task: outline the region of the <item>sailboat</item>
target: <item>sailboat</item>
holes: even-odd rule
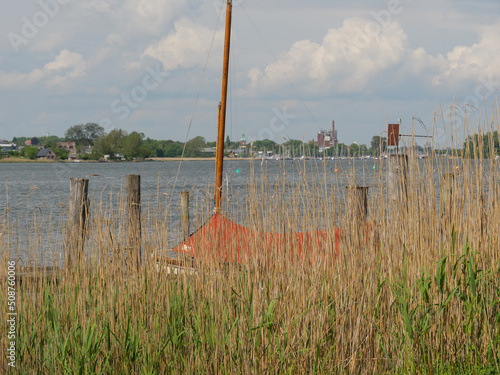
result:
[[[319,231],[300,233],[261,233],[238,224],[226,218],[221,212],[222,185],[223,179],[224,145],[226,114],[231,27],[232,9],[232,0],[227,0],[224,51],[221,100],[219,107],[217,134],[214,193],[214,213],[206,223],[186,240],[175,247],[168,253],[172,254],[185,255],[195,258],[201,258],[214,254],[208,254],[216,248],[219,262],[235,262],[240,263],[252,259],[255,255],[256,242],[279,250],[292,244],[299,256],[305,248],[326,249],[328,244],[335,240],[335,251],[338,256],[340,233],[338,229],[331,231]]]

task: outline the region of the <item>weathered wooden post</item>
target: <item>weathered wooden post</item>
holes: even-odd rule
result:
[[[368,186],[348,185],[346,188],[345,212],[346,210],[346,225],[347,231],[350,236],[352,243],[357,246],[362,246],[366,238],[367,219],[368,207]]]
[[[140,175],[126,175],[127,185],[127,210],[128,214],[127,241],[127,257],[137,263],[137,270],[139,270],[142,256],[141,249],[141,198],[140,179]]]
[[[366,228],[367,215],[368,209],[368,186],[349,185],[345,187],[347,192],[346,207],[346,211],[348,214],[348,218],[349,222],[360,224]]]
[[[190,234],[189,221],[189,191],[184,191],[180,193],[181,203],[181,213],[182,229],[182,233],[183,239],[184,241],[188,239]]]
[[[408,156],[399,154],[388,155],[388,184],[390,197],[394,203],[399,204],[406,204],[408,183]]]
[[[70,191],[69,214],[67,233],[68,233],[67,242],[66,266],[70,268],[76,261],[80,261],[83,248],[87,235],[87,220],[89,213],[89,204],[88,191],[89,179],[74,178],[70,178]]]

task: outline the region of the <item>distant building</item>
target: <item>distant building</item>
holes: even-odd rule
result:
[[[246,142],[245,133],[244,135],[244,131],[243,129],[242,136],[240,142],[240,144],[241,148],[245,149],[247,144]]]
[[[32,141],[30,140],[26,140],[25,143],[26,146],[31,146],[32,145]]]
[[[91,154],[93,147],[91,146],[82,146],[80,149],[80,154]]]
[[[67,141],[65,142],[57,142],[56,145],[57,148],[61,148],[66,150],[69,152],[68,159],[70,160],[77,159],[77,152],[76,143],[74,142]]]
[[[52,150],[50,149],[43,149],[39,151],[37,155],[37,159],[44,160],[56,160],[56,156]]]
[[[216,148],[214,147],[204,147],[206,148],[202,148],[201,153],[204,156],[211,157],[216,156]]]
[[[332,147],[336,146],[338,143],[337,135],[337,131],[335,129],[335,123],[336,122],[332,121],[332,130],[330,131],[322,130],[318,132],[317,139],[317,144],[320,152],[323,152],[323,150]]]
[[[9,151],[16,151],[17,149],[17,145],[13,143],[5,141],[1,140],[3,141],[0,141],[0,149],[1,153],[5,154]]]

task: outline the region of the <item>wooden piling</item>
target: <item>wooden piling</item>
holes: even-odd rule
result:
[[[182,228],[182,237],[184,241],[188,239],[190,234],[189,221],[189,191],[184,191],[180,193],[180,200]]]
[[[80,261],[82,256],[83,248],[87,235],[87,221],[89,214],[89,206],[88,189],[89,179],[74,178],[70,178],[70,190],[69,213],[67,233],[68,233],[66,251],[66,265],[69,269],[76,262]]]
[[[127,215],[128,219],[127,236],[127,259],[132,259],[132,263],[128,262],[131,267],[135,262],[138,270],[141,263],[142,254],[141,251],[141,196],[140,175],[126,175],[127,187]]]
[[[348,185],[346,188],[347,195],[346,198],[346,207],[347,217],[349,221],[357,224],[366,227],[367,216],[368,210],[368,186]]]
[[[347,235],[351,240],[351,242],[354,246],[359,248],[362,247],[366,239],[367,220],[368,208],[368,186],[348,185],[346,189],[345,209],[346,215],[346,222],[345,224]]]

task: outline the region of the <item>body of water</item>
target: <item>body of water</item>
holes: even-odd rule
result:
[[[186,190],[208,199],[213,196],[213,185],[215,164],[213,160],[199,160],[195,161],[137,162],[83,163],[0,163],[0,182],[4,186],[0,188],[0,210],[1,225],[5,230],[6,226],[15,224],[17,228],[17,236],[3,239],[4,248],[23,257],[23,248],[27,242],[25,227],[37,217],[52,217],[53,221],[64,220],[69,201],[70,178],[88,178],[91,199],[95,202],[107,201],[111,194],[115,196],[126,188],[126,174],[137,174],[141,176],[141,189],[143,208],[150,202],[157,202],[158,196],[165,204],[164,206],[170,221],[180,221],[179,204],[179,193]],[[296,188],[298,179],[303,178],[303,172],[307,170],[306,179],[314,178],[321,182],[333,183],[340,187],[353,183],[351,175],[355,176],[356,184],[376,189],[379,182],[379,171],[385,174],[386,162],[372,159],[312,160],[289,160],[283,161],[257,159],[253,161],[245,160],[227,160],[224,165],[224,184],[226,197],[230,199],[243,196],[250,180],[252,162],[253,162],[255,183],[259,186],[264,175],[268,184],[274,184],[284,176],[286,188],[292,190]],[[53,231],[60,231],[60,224],[51,226]],[[57,233],[52,233],[54,238],[60,238]],[[418,162],[423,168],[425,160]],[[194,210],[193,203],[190,210]]]

